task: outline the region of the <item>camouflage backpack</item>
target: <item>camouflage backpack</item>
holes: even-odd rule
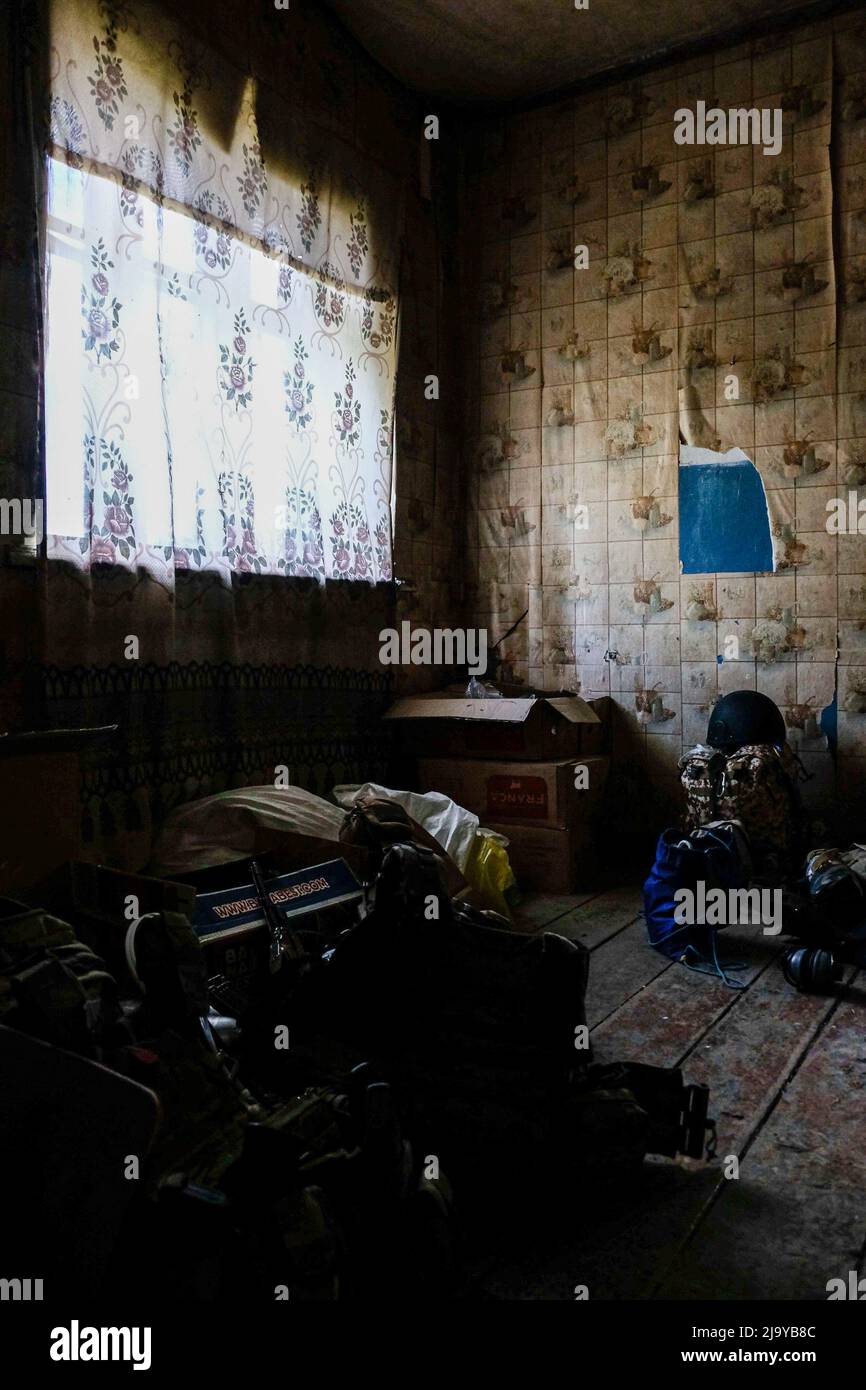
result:
[[[689,832],[716,819],[739,821],[748,836],[755,866],[759,872],[786,872],[794,868],[802,852],[803,816],[797,786],[797,761],[787,745],[749,744],[727,755],[701,745],[680,760],[681,778],[687,801],[686,821]]]
[[[119,1017],[116,983],[99,957],[78,938],[70,925],[40,909],[33,909],[9,899],[0,899],[0,1022],[60,1047],[98,1058],[103,1047],[111,1043]]]
[[[700,743],[679,761],[681,780],[686,800],[686,828],[690,832],[717,819],[717,786],[725,764],[725,755],[718,751]]]

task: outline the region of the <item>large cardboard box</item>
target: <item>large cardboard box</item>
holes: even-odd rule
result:
[[[426,758],[435,757],[490,758],[550,762],[608,751],[609,720],[606,706],[603,717],[577,694],[534,698],[469,699],[446,692],[406,697],[397,701],[383,717],[401,724],[405,751]]]
[[[567,894],[591,891],[600,886],[599,861],[593,828],[588,824],[562,828],[502,822],[486,825],[509,840],[507,852],[520,891]]]
[[[135,898],[133,917],[161,911],[177,912],[191,919],[203,946],[209,974],[243,975],[267,965],[270,937],[257,912],[228,913],[225,931],[199,930],[210,894],[240,897],[239,888],[251,893],[250,854],[184,874],[185,881],[134,874],[84,862],[69,863],[45,878],[29,897],[64,920],[70,920],[105,960],[113,974],[126,973],[125,940],[130,921],[130,897]],[[337,841],[284,833],[275,852],[259,844],[255,853],[267,883],[284,874],[300,881],[298,887],[311,890],[294,893],[290,900],[310,909],[295,925],[310,929],[315,912],[315,930],[321,930],[325,921],[333,924],[334,937],[353,922],[360,893],[359,876],[368,873],[369,857],[363,849]],[[311,865],[311,846],[317,846],[324,857]]]
[[[483,825],[506,820],[564,828],[586,822],[592,818],[601,799],[609,768],[609,758],[598,755],[590,755],[584,758],[550,762],[501,762],[497,760],[447,759],[420,759],[418,765],[419,790],[442,792],[460,805],[476,814]]]

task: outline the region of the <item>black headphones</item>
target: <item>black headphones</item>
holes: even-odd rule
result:
[[[785,950],[782,959],[782,967],[785,979],[802,993],[826,993],[831,992],[835,983],[842,979],[843,965],[830,950],[823,948],[795,947]]]

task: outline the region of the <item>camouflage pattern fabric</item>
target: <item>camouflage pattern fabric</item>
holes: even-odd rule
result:
[[[200,1033],[195,1015],[200,993],[206,1003],[205,973],[196,969],[202,951],[186,919],[171,913],[160,914],[158,950],[151,949],[150,975],[160,972],[191,996],[188,1007],[190,1022],[186,1036],[169,1028],[137,1045],[129,1046],[130,1032],[122,1026],[117,983],[98,956],[76,936],[72,926],[44,911],[9,900],[0,900],[0,1023],[28,1033],[54,1045],[92,1057],[154,1089],[161,1103],[161,1121],[150,1158],[149,1171],[155,1178],[183,1165],[200,1181],[212,1180],[238,1155],[248,1114],[237,1092]]]
[[[686,796],[686,827],[690,833],[697,828],[717,819],[717,784],[725,763],[724,754],[705,746],[700,745],[680,760],[681,782]]]
[[[217,1188],[224,1172],[241,1152],[248,1118],[262,1118],[260,1113],[252,1115],[204,1039],[167,1030],[159,1036],[122,1051],[116,1058],[118,1069],[153,1090],[160,1101],[161,1121],[148,1155],[146,1178],[151,1191],[170,1174],[182,1170],[190,1181]]]
[[[0,900],[0,1021],[52,1044],[96,1057],[119,1016],[116,985],[101,959],[76,937],[72,927],[42,910],[6,899]]]
[[[797,763],[787,744],[780,750],[769,744],[745,745],[726,757],[713,750],[700,748],[685,757],[680,763],[682,784],[686,793],[689,831],[714,819],[738,820],[749,838],[755,868],[758,872],[784,874],[794,869],[802,850],[803,818],[797,786]]]
[[[849,849],[839,854],[840,861],[848,866],[861,883],[862,887],[866,892],[866,845],[853,843]]]

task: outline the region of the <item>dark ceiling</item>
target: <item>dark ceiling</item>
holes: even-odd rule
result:
[[[639,62],[691,42],[721,37],[760,20],[767,25],[772,16],[803,9],[803,0],[763,0],[759,7],[751,0],[718,0],[705,5],[696,0],[654,0],[641,4],[631,0],[588,0],[588,9],[576,9],[573,0],[417,0],[327,0],[351,32],[382,65],[412,89],[460,102],[515,102],[553,91],[600,73]]]

